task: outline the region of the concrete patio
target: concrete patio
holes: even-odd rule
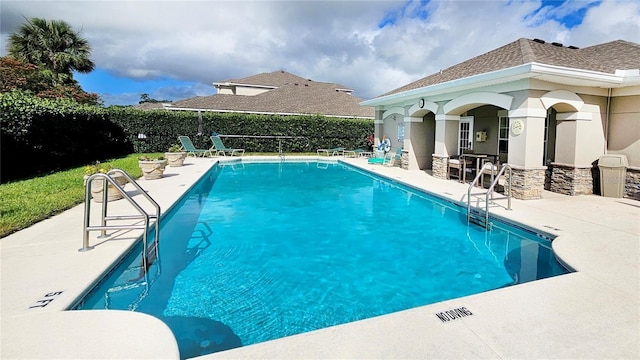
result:
[[[500,289],[227,351],[200,357],[211,359],[335,359],[339,358],[380,359],[418,358],[597,359],[640,359],[640,201],[587,195],[574,197],[545,192],[541,200],[513,201],[513,210],[509,211],[500,206],[492,207],[492,214],[557,236],[552,245],[560,261],[576,271],[569,274]],[[90,242],[96,249],[86,252],[77,252],[82,245],[83,204],[0,240],[1,280],[0,307],[1,359],[75,358],[179,359],[177,344],[168,327],[158,320],[145,314],[114,310],[65,311],[118,259],[131,247],[140,235],[139,231],[121,232],[107,239],[97,239],[98,232],[93,232]],[[188,158],[184,167],[168,168],[163,179],[138,182],[166,211],[220,158]],[[410,171],[378,165],[369,165],[364,158],[341,158],[340,160],[456,202],[466,198],[467,186],[454,181],[436,179],[422,171]],[[444,323],[434,314],[463,307],[473,314]],[[121,200],[109,204],[110,213],[130,213],[129,203]],[[136,200],[142,197],[128,184],[125,188]],[[99,216],[99,207],[94,205],[92,217]]]

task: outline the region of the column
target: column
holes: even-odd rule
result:
[[[551,164],[551,176],[550,191],[573,196],[593,193],[593,161],[602,155],[604,147],[604,135],[602,126],[592,121],[593,113],[583,112],[569,112],[567,113],[557,113],[556,141],[555,162]]]
[[[404,119],[404,132],[403,155],[402,168],[409,170],[421,170],[419,158],[422,158],[427,155],[425,151],[426,139],[422,138],[418,130],[418,129],[423,122],[423,117],[416,117],[406,116]],[[413,128],[417,131],[412,131]]]
[[[546,167],[543,163],[544,141],[544,128],[546,116],[546,110],[542,109],[520,108],[509,112],[510,129],[509,134],[508,162],[512,169],[512,189],[508,189],[513,197],[520,199],[538,199],[542,197],[542,192],[544,189],[545,173]]]
[[[432,175],[437,178],[446,179],[447,175],[447,167],[449,156],[457,154],[458,131],[460,116],[458,115],[454,115],[436,114],[435,118],[436,122],[435,141],[435,149],[432,162]]]

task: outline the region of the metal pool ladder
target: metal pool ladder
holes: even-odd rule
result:
[[[118,169],[113,169],[106,173],[97,173],[90,176],[86,179],[85,198],[84,223],[83,246],[77,251],[84,252],[95,248],[89,245],[89,232],[98,230],[103,233],[97,238],[101,238],[110,237],[106,230],[126,230],[143,229],[143,249],[142,260],[145,273],[148,269],[147,256],[148,235],[150,220],[155,220],[155,245],[151,250],[155,250],[156,260],[158,256],[159,230],[160,206],[139,185],[129,174],[122,170]],[[139,213],[132,215],[110,216],[107,215],[108,196],[107,183],[111,184],[133,207]],[[102,212],[100,225],[90,225],[91,196],[91,188],[93,179],[100,179],[104,180],[103,187]],[[143,209],[134,199],[130,197],[118,183],[114,180],[112,176],[117,174],[124,176],[151,204],[155,209],[155,214],[150,214]],[[114,220],[137,220],[143,220],[143,224],[138,223],[125,225],[107,225],[107,221]]]
[[[467,223],[473,222],[483,227],[487,230],[491,230],[491,224],[489,221],[489,206],[491,203],[495,203],[494,200],[506,198],[508,202],[507,205],[507,210],[511,210],[512,169],[510,165],[505,163],[495,177],[493,172],[494,164],[490,162],[486,162],[479,171],[472,183],[469,185],[467,193]],[[477,184],[483,175],[483,172],[487,166],[491,174],[491,186],[483,193],[477,193],[473,195],[484,195],[484,211],[478,206],[472,208],[471,201],[471,191]],[[507,196],[499,198],[494,198],[494,189],[497,184],[506,171],[508,171],[508,185]]]

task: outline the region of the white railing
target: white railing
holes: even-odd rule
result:
[[[97,173],[90,176],[86,179],[84,219],[84,223],[83,246],[77,251],[84,252],[93,249],[89,244],[89,231],[101,231],[99,238],[108,237],[107,230],[115,230],[138,229],[143,230],[143,252],[142,259],[145,272],[148,268],[147,257],[148,232],[151,219],[155,219],[155,250],[156,260],[158,256],[160,206],[139,185],[129,174],[122,170],[118,169],[113,169],[106,173]],[[107,185],[112,184],[113,188],[117,191],[136,209],[139,214],[135,215],[108,216],[107,212],[108,202],[108,194]],[[103,187],[102,209],[100,225],[91,225],[90,217],[91,207],[91,192],[92,182],[96,179],[100,179],[104,180]],[[124,176],[150,203],[155,209],[155,214],[149,214],[133,199],[129,196],[119,184],[111,177],[116,174]],[[131,219],[138,219],[143,220],[143,224],[115,225],[107,225],[107,221],[112,220],[128,220]]]
[[[506,191],[507,192],[506,197],[508,202],[507,206],[507,210],[511,210],[511,200],[512,178],[512,170],[510,164],[503,164],[498,173],[494,177],[495,165],[490,162],[485,162],[474,179],[468,187],[467,196],[467,221],[470,222],[472,210],[471,203],[471,191],[485,174],[484,173],[485,168],[488,168],[491,175],[491,184],[484,194],[485,195],[484,226],[488,230],[490,226],[489,219],[489,206],[494,200],[494,190],[500,179],[508,169],[508,183]]]

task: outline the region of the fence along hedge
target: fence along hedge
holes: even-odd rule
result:
[[[282,140],[283,152],[314,152],[319,148],[343,147],[353,149],[366,147],[366,137],[374,132],[373,120],[333,118],[316,115],[305,115],[291,116],[202,112],[202,133],[198,136],[199,122],[197,113],[189,111],[172,111],[166,110],[144,111],[131,108],[113,107],[109,109],[111,120],[123,128],[136,152],[150,152],[165,151],[170,145],[178,142],[178,135],[189,135],[197,148],[208,148],[212,145],[209,136],[214,132],[224,135],[293,136],[303,138]],[[243,148],[248,152],[275,152],[279,149],[277,139],[242,138],[222,137],[226,147]],[[139,134],[144,134],[143,140],[139,138]]]
[[[176,142],[179,135],[189,135],[199,149],[212,147],[209,137],[213,131],[225,135],[275,135],[303,137],[296,139],[286,139],[282,141],[283,152],[314,152],[319,148],[345,147],[349,149],[366,148],[366,137],[374,132],[373,120],[333,118],[314,115],[285,116],[230,113],[202,113],[202,133],[198,136],[199,122],[197,112],[159,110],[147,111],[115,106],[106,108],[79,105],[69,100],[57,100],[41,99],[20,92],[0,93],[1,157],[0,182],[6,182],[79,166],[132,153],[163,152]],[[274,139],[236,138],[223,138],[227,147],[243,148],[248,152],[277,152],[279,142]],[[140,139],[138,134],[144,134],[147,138]]]

